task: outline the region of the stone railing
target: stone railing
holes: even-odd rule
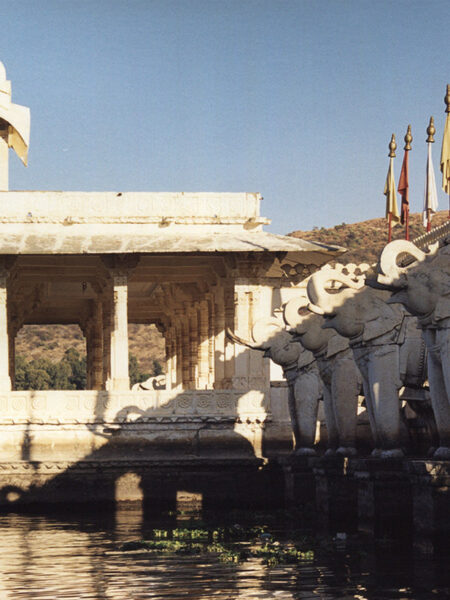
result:
[[[47,424],[52,425],[102,423],[148,423],[189,421],[193,422],[206,421],[262,422],[266,420],[269,412],[268,398],[262,391],[207,390],[201,391],[152,390],[139,392],[73,391],[14,391],[0,394],[0,425],[29,424]]]
[[[417,237],[412,240],[414,244],[420,248],[422,248],[427,245],[444,239],[450,235],[450,221],[447,221],[440,225],[440,226],[433,229],[429,232],[427,232]]]
[[[96,222],[100,216],[103,223],[119,219],[121,222],[128,217],[134,222],[140,218],[147,222],[149,218],[154,217],[202,217],[211,220],[224,218],[258,218],[261,196],[257,193],[179,193],[124,192],[29,191],[14,191],[10,192],[0,192],[1,223],[19,217],[21,223],[53,222],[67,219],[67,225],[72,218],[76,222],[81,218],[83,222]]]

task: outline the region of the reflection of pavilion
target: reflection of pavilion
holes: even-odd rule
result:
[[[268,360],[259,352],[240,347],[225,337],[227,327],[247,339],[257,318],[269,316],[280,304],[281,290],[293,286],[287,273],[295,272],[297,280],[340,253],[339,249],[263,232],[262,226],[269,221],[259,216],[259,194],[67,192],[8,192],[5,176],[0,194],[0,423],[8,441],[0,451],[7,462],[27,457],[37,461],[64,454],[64,460],[80,458],[99,445],[88,438],[98,434],[98,424],[124,423],[118,417],[135,405],[139,408],[136,422],[142,430],[150,421],[155,428],[169,415],[175,432],[177,422],[190,423],[191,436],[207,422],[260,423],[270,419],[270,378]],[[74,324],[79,324],[87,340],[88,389],[100,392],[10,392],[14,374],[14,339],[24,324]],[[167,392],[130,392],[128,370],[128,323],[155,323],[166,338]],[[2,145],[24,150],[18,142],[28,142],[27,132],[17,136],[0,98]],[[286,423],[272,428],[286,442]],[[0,88],[11,93],[0,69]],[[59,445],[55,428],[67,429]],[[18,442],[27,439],[27,453]],[[220,430],[214,440],[220,444]]]

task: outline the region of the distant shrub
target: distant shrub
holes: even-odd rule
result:
[[[74,347],[67,349],[63,357],[58,363],[41,357],[27,361],[23,355],[16,355],[15,389],[20,390],[81,390],[86,389],[86,357],[81,355]],[[153,373],[141,372],[137,358],[130,353],[129,362],[130,385],[147,380],[152,375],[160,375],[163,370],[158,360],[153,360]]]

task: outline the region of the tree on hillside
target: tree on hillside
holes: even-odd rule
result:
[[[62,359],[56,363],[44,358],[32,359],[28,362],[23,355],[16,355],[15,389],[20,390],[81,390],[86,389],[86,357],[81,355],[74,347],[67,349]],[[131,353],[129,359],[130,385],[144,381],[152,375],[158,375],[162,373],[162,367],[158,360],[153,360],[153,373],[141,372],[137,358]]]

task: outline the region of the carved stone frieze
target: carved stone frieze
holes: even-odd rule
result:
[[[181,392],[174,390],[156,390],[135,392],[77,391],[26,391],[8,392],[0,394],[0,425],[40,424],[44,425],[108,423],[133,423],[156,422],[160,419],[181,420],[189,421],[192,417],[200,420],[247,418],[264,421],[269,413],[269,401],[264,391],[241,391],[235,390],[192,390]]]

